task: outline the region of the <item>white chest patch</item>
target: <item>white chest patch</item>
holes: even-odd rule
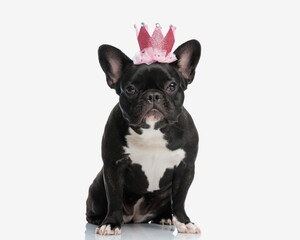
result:
[[[132,163],[138,164],[142,166],[142,169],[148,180],[149,185],[147,190],[150,191],[159,190],[159,182],[167,168],[173,168],[178,165],[184,159],[185,155],[185,151],[182,149],[178,149],[173,151],[169,150],[166,146],[167,142],[164,138],[164,134],[159,130],[154,130],[154,123],[150,124],[151,128],[147,129],[143,129],[141,135],[136,133],[133,129],[129,128],[129,135],[126,136],[127,144],[128,147],[124,147],[125,153],[129,154]]]

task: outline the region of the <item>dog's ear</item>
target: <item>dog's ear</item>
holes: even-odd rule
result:
[[[178,60],[175,62],[171,64],[176,67],[177,67],[178,71],[182,74],[188,84],[189,84],[193,81],[195,73],[195,70],[200,58],[201,52],[201,47],[200,43],[196,40],[191,40],[184,43],[177,48],[174,52],[174,53]]]
[[[98,56],[100,64],[102,68],[106,75],[107,84],[108,84],[110,88],[116,89],[117,92],[116,86],[125,69],[128,65],[132,64],[132,60],[128,57],[121,51],[119,49],[109,45],[101,45],[98,50]]]

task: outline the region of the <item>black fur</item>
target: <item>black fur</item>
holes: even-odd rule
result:
[[[106,75],[108,85],[115,90],[120,97],[120,101],[113,109],[106,124],[102,142],[102,151],[103,167],[90,187],[88,196],[86,217],[88,222],[98,225],[110,224],[112,228],[121,227],[123,215],[132,215],[134,204],[142,197],[146,198],[141,207],[141,214],[153,213],[143,222],[159,222],[162,218],[167,219],[175,216],[181,222],[189,224],[190,220],[185,211],[184,204],[187,193],[194,176],[194,164],[198,149],[198,134],[192,119],[187,110],[183,107],[184,95],[187,85],[193,81],[196,67],[200,57],[201,48],[199,42],[195,40],[191,40],[180,46],[175,51],[178,61],[170,64],[156,63],[149,65],[135,65],[126,55],[116,48],[108,45],[102,45],[98,51],[100,64]],[[129,127],[141,135],[143,128],[149,128],[145,121],[145,117],[152,108],[156,109],[162,119],[156,123],[155,128],[162,132],[168,143],[167,148],[174,150],[181,148],[187,153],[184,159],[175,169],[167,169],[159,183],[159,190],[148,192],[147,188],[149,184],[145,175],[138,164],[132,164],[129,156],[124,153],[124,147],[127,146],[126,137],[129,133]],[[169,88],[170,83],[176,83],[176,88],[172,92]],[[126,91],[128,87],[133,87],[135,94],[130,94]]]

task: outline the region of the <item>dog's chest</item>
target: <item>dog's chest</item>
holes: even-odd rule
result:
[[[152,126],[150,129],[143,129],[142,134],[138,134],[130,128],[129,131],[129,135],[126,136],[127,146],[128,147],[124,147],[125,153],[129,154],[132,164],[138,164],[142,166],[142,170],[147,178],[149,184],[147,190],[150,191],[159,190],[159,182],[162,177],[167,169],[172,169],[176,166],[183,160],[185,156],[185,152],[183,149],[179,149],[172,151],[166,147],[167,143],[162,132],[159,130],[154,130]]]

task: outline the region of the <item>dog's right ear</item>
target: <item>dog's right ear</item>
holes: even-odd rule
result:
[[[117,91],[116,87],[119,80],[123,73],[125,68],[129,65],[133,63],[131,59],[128,57],[121,51],[119,49],[109,45],[101,45],[98,50],[98,56],[100,64],[102,68],[106,75],[107,83],[109,87],[114,89]]]

